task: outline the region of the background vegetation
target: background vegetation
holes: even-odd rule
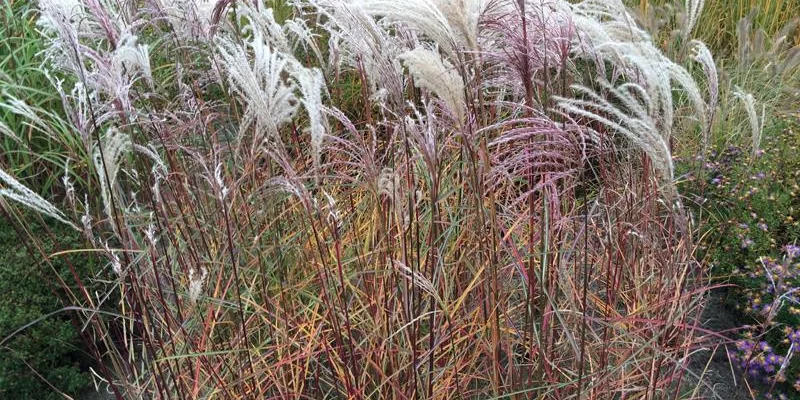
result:
[[[49,226],[38,222],[36,216],[25,215],[27,227],[32,232],[44,232],[52,228],[54,237],[60,238],[57,243],[48,235],[38,243],[39,249],[29,248],[19,242],[19,237],[25,234],[11,229],[0,230],[0,293],[4,293],[0,300],[0,334],[3,338],[0,348],[0,396],[4,398],[60,399],[60,392],[76,396],[90,384],[88,371],[92,358],[86,351],[79,333],[79,326],[72,321],[69,314],[59,312],[63,307],[58,285],[53,282],[61,280],[71,281],[70,266],[77,267],[76,272],[86,276],[92,271],[85,256],[57,257],[51,262],[45,262],[40,259],[43,255],[53,254],[61,249],[80,248],[83,243],[75,232],[50,222]],[[39,321],[18,333],[14,332],[38,319]],[[15,226],[9,221],[5,221],[4,227]]]

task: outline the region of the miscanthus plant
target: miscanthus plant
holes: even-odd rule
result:
[[[102,276],[79,278],[105,282],[105,292],[75,294],[82,325],[101,365],[94,378],[118,398],[480,398],[509,396],[545,398],[680,397],[694,337],[699,271],[692,257],[692,231],[674,183],[671,142],[709,131],[717,89],[699,86],[685,68],[661,53],[618,0],[588,0],[576,4],[558,0],[484,1],[297,0],[274,10],[262,1],[172,1],[40,0],[39,29],[48,42],[42,66],[60,94],[72,148],[64,148],[63,199],[44,199],[4,172],[2,197],[46,214],[84,233],[90,251],[105,255],[108,265]],[[704,45],[691,42],[711,86],[717,85],[714,63]],[[21,109],[24,99],[5,99]]]

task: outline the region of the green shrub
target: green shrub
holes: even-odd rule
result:
[[[61,309],[54,276],[38,257],[32,257],[12,226],[5,217],[0,224],[0,313],[0,340],[3,344],[0,348],[0,399],[63,399],[50,385],[67,394],[76,395],[89,384],[89,377],[84,371],[89,360],[88,355],[83,351],[78,330],[72,323],[68,313],[59,313],[43,319],[12,335],[15,331],[45,315]],[[41,238],[42,251],[51,254],[59,249],[74,248],[80,245],[76,232],[49,223],[53,232],[53,236]],[[54,257],[52,265],[65,281],[70,282],[68,262],[82,270],[88,268],[85,256]],[[44,226],[37,224],[34,218],[26,218],[27,228],[34,232],[44,232]]]

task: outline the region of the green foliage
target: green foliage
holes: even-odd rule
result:
[[[751,19],[756,28],[764,31],[767,37],[771,37],[780,31],[788,23],[800,15],[800,2],[792,0],[715,0],[705,2],[704,9],[694,30],[694,36],[704,42],[718,54],[728,56],[736,54],[739,37],[737,33],[737,25],[744,18]],[[683,9],[683,1],[665,0],[623,0],[627,5],[637,9],[644,14],[654,15],[663,15],[665,10]],[[794,33],[787,39],[795,44],[800,44],[800,35]],[[671,22],[680,26],[682,15]],[[662,25],[670,21],[664,21],[657,25]]]
[[[800,153],[797,142],[800,137],[797,122],[787,119],[775,124],[773,135],[767,135],[762,144],[762,151],[753,160],[748,149],[728,145],[713,152],[705,167],[708,190],[706,194],[713,239],[708,247],[709,254],[722,273],[728,273],[745,264],[752,263],[762,256],[780,257],[781,246],[793,243],[800,235]]]
[[[701,257],[710,265],[713,280],[734,285],[727,298],[744,329],[730,356],[742,374],[754,382],[760,382],[762,391],[799,396],[793,385],[797,382],[800,363],[792,354],[800,349],[800,305],[796,292],[800,286],[800,265],[797,261],[796,246],[800,234],[800,117],[792,116],[779,119],[767,127],[759,151],[753,153],[749,143],[740,136],[733,138],[719,136],[717,145],[697,170],[687,172],[689,178],[683,188],[700,206],[696,210],[701,219],[702,229],[707,232],[700,246]],[[684,169],[692,163],[682,163]],[[746,146],[731,144],[744,142]]]
[[[14,173],[23,176],[37,176],[37,186],[41,186],[42,192],[47,192],[59,176],[53,172],[62,168],[64,163],[64,149],[69,147],[64,142],[74,140],[65,135],[59,140],[54,140],[52,132],[70,132],[68,128],[60,121],[59,112],[63,113],[60,97],[41,68],[42,59],[39,55],[44,48],[43,41],[36,28],[35,2],[4,0],[0,4],[0,99],[4,103],[11,97],[22,100],[36,112],[50,126],[46,128],[14,112],[7,107],[0,107],[0,151],[3,155],[3,164]],[[1,129],[5,125],[7,130]]]
[[[54,390],[43,379],[58,390],[75,396],[89,384],[88,374],[83,373],[90,360],[83,350],[78,332],[66,312],[42,319],[12,336],[13,332],[47,314],[61,309],[62,305],[53,291],[55,278],[38,256],[32,257],[10,224],[4,219],[0,226],[0,315],[0,340],[4,342],[0,350],[0,398],[13,399],[59,399],[64,398]],[[51,222],[53,236],[39,240],[44,252],[51,254],[59,249],[74,248],[80,244],[76,233]],[[81,270],[89,269],[85,257],[71,256],[67,258],[59,257],[53,258],[52,266],[66,282],[69,278],[68,262]],[[27,218],[28,228],[36,232],[44,232],[45,225],[35,222],[35,218]]]

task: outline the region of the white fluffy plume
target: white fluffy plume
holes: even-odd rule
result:
[[[443,51],[452,57],[456,57],[459,50],[466,49],[473,51],[478,50],[478,23],[481,15],[488,5],[486,0],[407,0],[403,1],[387,0],[356,0],[351,3],[374,16],[379,16],[389,23],[400,23],[405,24],[419,31],[441,47]]]
[[[706,125],[703,131],[703,152],[704,154],[708,146],[710,133],[719,98],[719,82],[718,73],[714,59],[710,51],[704,43],[698,40],[692,40],[690,43],[693,53],[693,59],[700,64],[706,77],[709,97],[707,102]]]
[[[53,218],[69,226],[78,231],[81,231],[76,225],[66,219],[64,214],[52,204],[25,186],[0,168],[0,183],[3,183],[0,187],[0,197],[4,197],[17,202],[35,211]]]
[[[245,47],[240,46],[234,38],[221,37],[217,39],[218,51],[233,91],[241,97],[245,110],[240,127],[240,133],[247,131],[251,125],[255,125],[255,135],[253,143],[258,144],[263,138],[279,142],[278,127],[291,120],[297,109],[297,100],[294,93],[295,87],[294,83],[283,78],[289,62],[286,55],[273,50],[260,30],[254,28],[251,39],[245,41]]]
[[[599,122],[617,133],[621,134],[637,147],[646,153],[652,162],[654,169],[659,173],[669,192],[671,192],[674,170],[668,138],[660,132],[656,120],[651,116],[653,104],[651,99],[645,89],[633,83],[628,83],[613,87],[610,83],[599,81],[602,87],[610,96],[602,96],[590,88],[582,86],[572,86],[573,90],[584,98],[570,98],[556,97],[559,107],[570,114],[577,115]]]
[[[762,108],[762,113],[760,119],[756,107],[756,101],[754,97],[751,93],[744,92],[741,88],[736,87],[733,93],[735,97],[741,100],[747,113],[751,129],[752,151],[754,155],[759,151],[763,128],[765,111],[765,107]]]
[[[313,161],[317,169],[320,165],[320,155],[322,151],[323,142],[326,131],[322,111],[323,111],[322,94],[326,87],[322,72],[316,68],[304,68],[296,62],[294,66],[291,70],[291,75],[298,84],[302,96],[301,101],[308,115]]]
[[[120,170],[122,158],[128,152],[131,147],[130,137],[125,133],[118,130],[112,127],[107,132],[95,148],[93,152],[93,160],[101,187],[101,196],[106,214],[109,218],[113,218],[112,198],[117,176]]]
[[[459,123],[463,122],[465,111],[464,84],[460,75],[448,61],[442,59],[439,53],[422,47],[418,47],[413,50],[400,54],[399,58],[405,62],[414,80],[415,86],[423,88],[433,93],[442,100],[456,117]]]
[[[664,137],[669,137],[672,133],[675,106],[672,95],[673,81],[683,88],[695,110],[695,114],[705,128],[706,122],[706,106],[701,93],[695,81],[685,69],[668,58],[654,45],[650,36],[637,25],[620,0],[586,0],[573,6],[574,20],[578,33],[573,47],[580,56],[592,59],[600,69],[606,61],[615,67],[614,77],[622,76],[636,83],[647,92],[651,103],[650,114]]]

